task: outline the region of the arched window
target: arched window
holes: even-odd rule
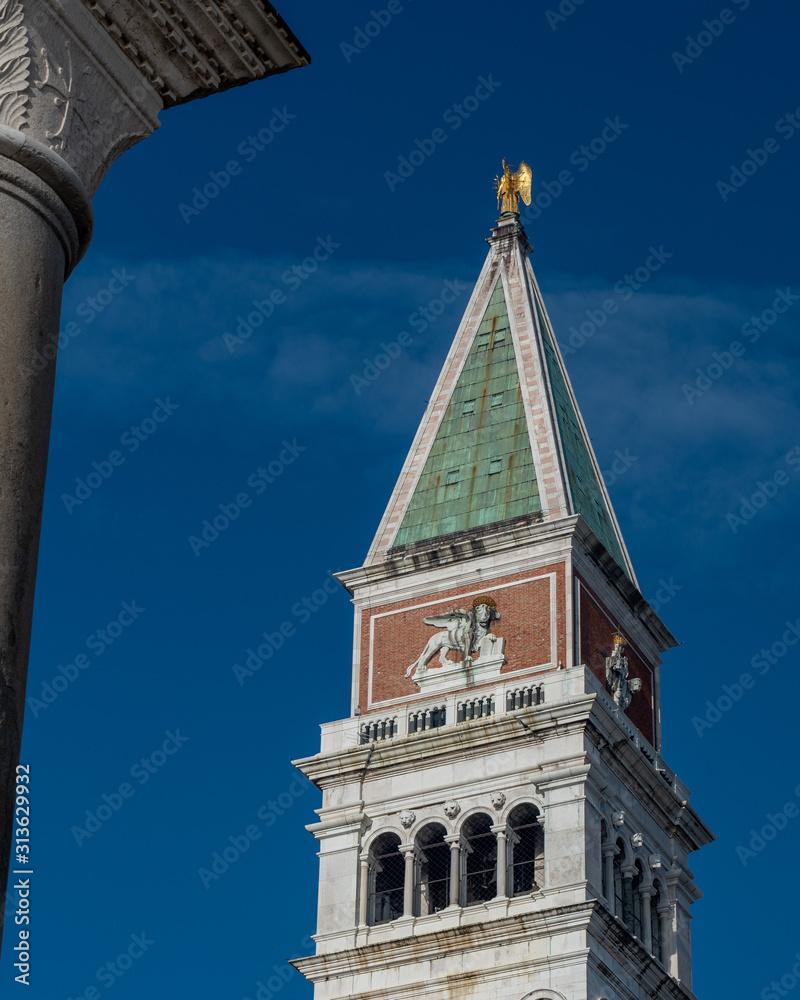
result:
[[[509,876],[508,881],[509,895],[513,896],[527,894],[542,888],[544,873],[544,832],[539,820],[539,810],[531,804],[525,803],[514,808],[509,816],[508,851]]]
[[[404,858],[400,851],[400,837],[393,833],[387,832],[377,837],[371,848],[369,864],[370,878],[370,890],[368,908],[369,924],[373,925],[388,922],[403,915],[404,897]]]
[[[462,886],[462,905],[467,906],[477,904],[495,898],[497,891],[497,842],[495,834],[491,830],[492,818],[485,814],[476,814],[467,819],[462,828],[462,835],[465,846],[464,857],[464,870]]]
[[[635,869],[632,881],[632,919],[630,929],[631,933],[641,940],[643,939],[643,921],[642,917],[643,901],[640,893],[640,889],[643,883],[644,874],[641,862],[638,859],[635,863]]]
[[[422,916],[438,912],[449,906],[450,888],[450,847],[444,840],[447,830],[440,824],[430,824],[423,828],[418,835],[416,841],[418,859],[417,859],[415,895],[415,915]]]

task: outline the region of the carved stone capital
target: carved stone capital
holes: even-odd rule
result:
[[[308,56],[275,11],[256,0],[219,0],[202,4],[185,0],[0,0],[0,123],[3,127],[0,156],[10,156],[71,198],[69,209],[77,211],[76,225],[85,232],[85,205],[114,159],[157,128],[161,109],[308,63]]]

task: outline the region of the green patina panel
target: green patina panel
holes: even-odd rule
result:
[[[627,570],[619,542],[585,443],[574,408],[551,341],[548,325],[545,321],[540,303],[537,298],[536,305],[540,327],[542,331],[546,360],[572,495],[576,513],[580,513],[603,544],[616,560],[622,569]]]
[[[393,545],[410,543],[541,511],[541,505],[520,390],[519,379],[502,283],[498,280],[474,340],[445,415]]]

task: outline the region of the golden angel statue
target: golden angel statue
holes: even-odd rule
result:
[[[514,171],[503,157],[503,177],[495,177],[495,187],[497,191],[498,206],[503,214],[508,213],[518,213],[518,200],[520,197],[526,205],[530,205],[531,199],[532,169],[526,162],[522,161],[517,171]]]

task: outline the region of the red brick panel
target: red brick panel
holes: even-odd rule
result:
[[[625,622],[616,622],[607,612],[601,603],[581,579],[580,614],[580,645],[582,661],[605,686],[606,681],[605,660],[613,651],[613,636],[618,627],[626,638]],[[652,744],[654,737],[654,704],[653,697],[654,683],[653,670],[630,640],[624,650],[629,662],[629,676],[642,679],[642,689],[636,693],[626,714],[631,721]]]
[[[400,602],[395,602],[364,610],[362,618],[360,700],[361,710],[368,710],[370,654],[372,658],[372,704],[402,698],[420,697],[420,691],[411,679],[404,678],[406,671],[422,652],[429,639],[440,630],[424,623],[424,618],[445,613],[455,608],[470,609],[475,596],[487,594],[495,600],[501,619],[493,623],[492,632],[506,639],[505,654],[508,662],[503,668],[503,673],[544,666],[551,661],[551,573],[555,573],[556,637],[555,661],[565,658],[564,622],[565,618],[564,565],[560,564],[491,580],[484,588],[475,583]],[[435,669],[438,659],[437,653],[429,664],[429,669]],[[456,655],[450,651],[447,658],[455,661]]]

